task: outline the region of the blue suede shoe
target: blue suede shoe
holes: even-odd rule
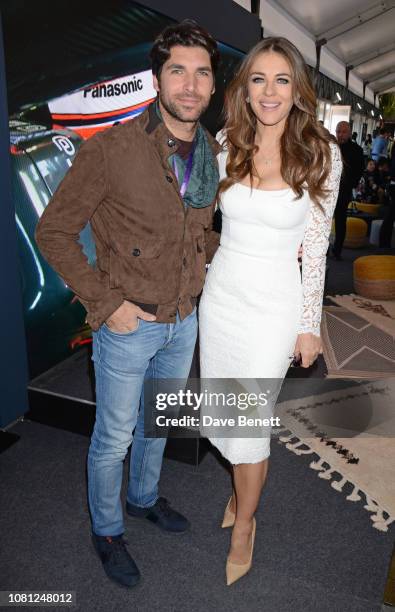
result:
[[[156,503],[152,506],[148,508],[144,508],[136,506],[128,502],[126,504],[126,512],[131,516],[137,518],[144,518],[153,523],[163,530],[168,532],[177,533],[182,533],[186,531],[190,528],[190,523],[183,515],[171,508],[169,503],[164,497],[159,497]]]

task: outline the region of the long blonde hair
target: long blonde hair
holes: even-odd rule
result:
[[[257,119],[246,100],[248,93],[247,85],[252,65],[258,55],[271,51],[281,54],[289,64],[292,76],[294,104],[287,118],[280,144],[282,178],[292,189],[299,199],[303,194],[302,186],[306,185],[310,196],[314,202],[320,205],[320,199],[326,195],[324,184],[331,167],[331,158],[328,133],[316,119],[316,97],[307,66],[300,52],[290,41],[281,37],[270,37],[263,40],[253,47],[243,60],[225,95],[225,124],[224,129],[228,154],[226,169],[228,176],[219,183],[218,195],[249,174],[252,187],[254,166],[253,159],[259,147],[254,143]]]

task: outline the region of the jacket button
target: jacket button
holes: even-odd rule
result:
[[[175,140],[170,138],[169,138],[167,142],[168,146],[170,147],[174,147],[176,144]]]
[[[132,253],[134,257],[135,255],[136,257],[139,256],[141,252],[139,248],[135,248]]]
[[[167,175],[166,176],[166,180],[170,183],[174,182],[173,181],[173,178],[171,176]]]

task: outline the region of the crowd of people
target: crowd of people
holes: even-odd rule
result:
[[[349,202],[354,201],[380,205],[379,215],[383,220],[379,237],[379,246],[383,248],[390,248],[395,217],[395,152],[394,141],[389,130],[382,128],[376,136],[372,139],[371,133],[367,135],[361,146],[357,145],[357,132],[351,133],[350,123],[341,121],[336,128],[336,136],[345,164],[335,212],[335,230],[336,236],[331,255],[338,260],[342,260],[341,253],[346,234],[346,226]]]
[[[356,200],[376,204],[388,204],[390,196],[390,190],[391,174],[390,169],[393,146],[393,139],[389,131],[382,129],[372,142],[371,135],[368,135],[362,146],[363,154],[365,162],[365,168],[356,190]]]
[[[371,134],[367,134],[365,139],[363,139],[361,144],[365,161],[370,158],[377,162],[382,158],[390,158],[393,144],[393,136],[389,129],[381,128],[380,130],[373,133],[373,139]],[[357,132],[353,132],[353,140],[357,143]]]

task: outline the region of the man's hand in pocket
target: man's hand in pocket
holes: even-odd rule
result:
[[[120,334],[125,333],[125,334],[136,330],[138,325],[138,319],[142,319],[148,321],[155,321],[157,316],[144,311],[139,307],[131,302],[125,300],[122,304],[115,312],[110,315],[106,321],[106,325],[113,331]]]

